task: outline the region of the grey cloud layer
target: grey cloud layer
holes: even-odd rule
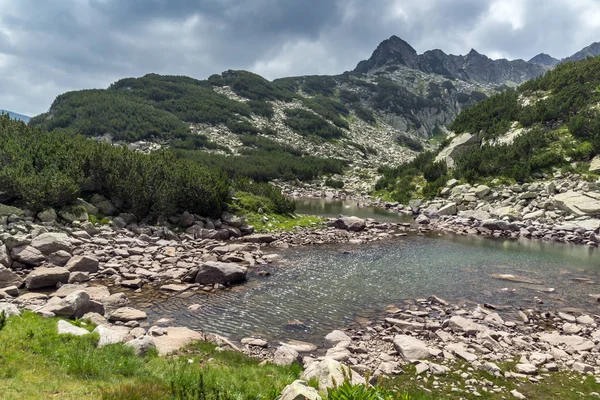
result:
[[[187,75],[200,78],[228,69],[248,69],[270,78],[308,74],[336,74],[353,68],[357,62],[368,57],[380,41],[394,34],[408,41],[420,52],[434,48],[453,53],[466,53],[472,48],[492,56],[527,59],[542,51],[560,58],[571,54],[594,41],[600,40],[600,7],[595,0],[256,0],[170,0],[56,0],[52,1],[20,0],[0,0],[0,107],[32,115],[45,111],[57,95],[69,90],[107,86],[118,78],[143,75],[150,72]]]

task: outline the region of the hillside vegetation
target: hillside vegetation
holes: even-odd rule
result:
[[[453,170],[448,170],[443,160],[435,163],[435,155],[431,153],[421,155],[411,162],[393,168],[381,169],[383,176],[377,184],[377,189],[388,193],[397,201],[406,202],[418,192],[428,198],[435,196],[438,190],[451,177],[470,182],[499,178],[523,182],[531,179],[540,173],[549,171],[554,167],[572,168],[572,162],[582,166],[600,151],[600,57],[562,64],[541,77],[525,83],[515,90],[509,90],[494,96],[462,112],[449,127],[458,134],[465,133],[479,135],[475,143],[456,153]],[[502,141],[503,135],[515,128],[515,121],[517,127],[525,129],[511,142]]]

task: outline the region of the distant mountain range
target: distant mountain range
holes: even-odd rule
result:
[[[6,110],[2,109],[0,109],[0,114],[7,114],[11,117],[9,118],[20,120],[26,123],[28,123],[31,117],[20,114]]]
[[[388,68],[400,65],[429,74],[435,74],[468,82],[486,85],[504,85],[519,84],[539,76],[549,69],[562,62],[583,60],[588,57],[600,55],[600,42],[594,43],[569,57],[562,60],[554,58],[547,54],[540,53],[528,61],[521,60],[491,59],[473,49],[466,55],[458,55],[447,54],[438,49],[427,51],[420,55],[407,43],[395,35],[380,43],[369,59],[359,62],[353,72],[367,74],[375,74],[384,71]]]

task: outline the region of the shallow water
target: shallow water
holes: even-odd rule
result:
[[[396,212],[374,207],[360,205],[359,201],[348,201],[326,198],[312,198],[298,197],[294,199],[296,203],[296,213],[303,214],[316,215],[330,218],[337,217],[340,215],[355,216],[362,218],[371,218],[379,221],[390,222],[412,222],[412,216],[403,215]]]
[[[236,339],[251,335],[280,340],[292,339],[318,341],[330,330],[345,327],[362,320],[379,318],[387,305],[434,294],[453,302],[491,303],[503,307],[536,307],[539,298],[550,309],[569,306],[583,308],[590,312],[600,313],[600,306],[587,295],[600,292],[600,257],[597,249],[528,240],[511,241],[449,235],[439,237],[411,236],[363,245],[325,245],[297,248],[280,251],[283,262],[267,268],[273,275],[265,278],[250,274],[248,283],[229,292],[212,296],[198,294],[150,299],[152,306],[147,308],[150,322],[162,317],[174,318],[177,324],[220,334]],[[494,279],[491,274],[510,274],[526,277],[537,283],[527,284]],[[304,330],[289,330],[285,325],[292,320],[299,320],[308,327]],[[192,312],[186,308],[191,304],[200,304],[202,309]],[[573,280],[573,278],[588,278],[593,284]],[[555,288],[553,293],[544,292],[548,288]]]

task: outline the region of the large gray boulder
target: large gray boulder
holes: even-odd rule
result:
[[[279,399],[282,400],[322,400],[316,389],[308,385],[305,381],[301,380],[297,380],[292,383],[284,388]]]
[[[21,315],[20,311],[18,309],[14,304],[8,303],[0,303],[0,313],[4,312],[7,317]]]
[[[11,251],[11,258],[14,260],[26,265],[33,266],[39,266],[44,262],[46,258],[44,254],[32,246],[27,245],[25,246],[14,247]]]
[[[49,208],[47,209],[42,211],[37,214],[37,218],[42,222],[52,222],[57,220],[58,216],[56,212],[53,208]]]
[[[300,364],[301,358],[299,354],[296,350],[291,347],[286,345],[282,345],[276,349],[274,354],[273,363],[277,365],[284,366],[290,365],[296,363]]]
[[[337,385],[341,384],[348,377],[351,384],[355,385],[362,384],[366,384],[365,379],[356,372],[352,370],[348,367],[343,365],[339,362],[330,358],[325,358],[321,361],[311,363],[306,369],[301,376],[302,380],[309,381],[313,379],[318,382],[319,391],[325,393],[326,393],[328,388],[333,388]]]
[[[104,313],[104,307],[99,303],[91,301],[89,294],[84,290],[79,290],[70,294],[58,302],[54,304],[47,305],[44,309],[64,318],[80,318],[89,312],[96,312],[100,314]]]
[[[6,246],[0,243],[0,265],[4,266],[5,267],[10,268],[12,264],[12,260],[10,256],[9,252]]]
[[[579,193],[572,191],[568,191],[564,193],[556,194],[553,199],[555,206],[560,209],[569,213],[577,216],[596,215],[600,215],[600,195],[591,192]]]
[[[95,328],[93,332],[98,334],[100,338],[98,343],[98,347],[102,347],[108,345],[119,343],[123,343],[131,339],[130,334],[130,329],[126,327],[122,326],[114,326],[110,327],[105,325],[100,325]]]
[[[185,327],[168,327],[164,329],[164,334],[153,338],[154,343],[158,351],[161,356],[170,354],[189,344],[194,341],[200,341],[205,339],[204,335],[198,332]]]
[[[195,279],[195,283],[206,284],[227,284],[246,280],[247,268],[236,264],[212,261],[208,261],[201,265],[198,269]]]
[[[337,219],[332,222],[331,225],[336,228],[354,232],[362,231],[366,228],[366,224],[365,220],[357,217],[351,216],[345,216]]]
[[[117,208],[107,199],[103,196],[96,194],[90,199],[90,203],[91,203],[103,214],[107,216],[114,216],[118,214]]]
[[[145,355],[149,350],[156,347],[154,340],[152,336],[145,335],[140,337],[127,342],[126,341],[125,345],[133,348],[137,356],[141,356]]]
[[[396,335],[393,340],[393,343],[396,350],[401,356],[405,361],[413,360],[417,360],[429,358],[432,356],[426,344],[422,341],[414,337],[407,335]]]
[[[82,336],[90,333],[86,329],[78,327],[64,320],[60,320],[59,319],[57,327],[59,336],[60,335],[67,335]]]
[[[43,233],[33,239],[31,246],[37,249],[43,253],[47,255],[58,251],[63,250],[69,253],[73,253],[73,245],[69,237],[65,233],[57,232],[46,232],[48,233]]]
[[[15,286],[20,287],[23,282],[21,278],[15,273],[11,270],[0,265],[0,289],[11,286]]]
[[[125,322],[137,320],[146,319],[148,315],[143,311],[128,307],[121,307],[111,313],[109,317],[109,321],[120,321]]]
[[[75,221],[82,222],[88,221],[89,216],[83,207],[69,207],[64,209],[59,212],[59,216],[66,221],[70,223],[77,222]]]
[[[479,136],[467,133],[463,133],[462,135],[459,135],[454,138],[447,147],[443,148],[438,154],[435,159],[435,163],[436,162],[444,161],[449,169],[454,168],[454,159],[459,152],[463,150],[464,147],[475,144]]]
[[[75,256],[66,263],[65,268],[71,272],[81,272],[96,273],[99,268],[99,262],[96,258],[89,256]]]
[[[500,220],[489,219],[482,222],[482,227],[493,231],[505,231],[509,229],[509,225],[506,221]]]
[[[0,204],[0,217],[8,217],[12,215],[22,216],[25,212],[23,210],[16,207]]]
[[[69,278],[69,272],[66,268],[58,267],[50,268],[40,267],[32,271],[25,279],[25,286],[30,290],[48,287],[55,287],[59,283],[67,283]]]
[[[456,203],[450,203],[441,207],[437,212],[440,215],[456,215],[458,210],[457,207]]]

